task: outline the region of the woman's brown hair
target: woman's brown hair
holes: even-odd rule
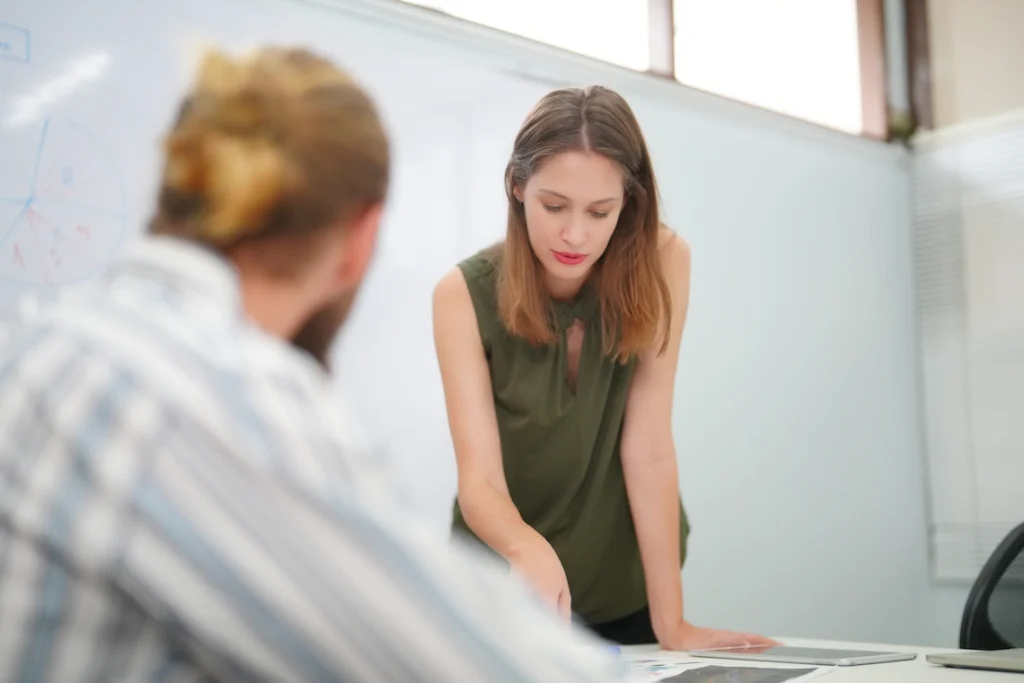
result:
[[[150,224],[150,233],[179,235],[225,252],[244,241],[273,242],[262,260],[270,273],[286,277],[294,275],[317,249],[317,236],[384,199],[389,181],[389,145],[373,101],[344,71],[308,50],[265,48],[244,59],[232,59],[214,50],[201,61],[194,88],[182,105],[176,122],[165,141],[166,160],[156,214]]]
[[[658,255],[659,228],[658,195],[651,159],[637,119],[626,101],[616,92],[600,86],[558,89],[544,96],[530,113],[516,136],[505,179],[508,202],[508,227],[498,271],[498,308],[507,330],[536,344],[552,344],[557,338],[551,322],[551,304],[543,283],[541,264],[534,254],[527,233],[524,207],[513,192],[522,187],[544,161],[561,152],[579,151],[601,154],[620,166],[624,180],[624,205],[606,250],[595,266],[589,284],[595,288],[602,318],[602,342],[605,353],[624,362],[660,339],[661,352],[668,347],[672,300]]]

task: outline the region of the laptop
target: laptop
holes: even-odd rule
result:
[[[747,646],[745,647],[727,648],[689,651],[689,655],[696,657],[810,665],[819,666],[853,666],[915,660],[917,653],[851,650],[839,648],[827,648],[780,646]]]
[[[1009,672],[1019,672],[1024,673],[1024,648],[992,651],[968,651],[932,654],[927,654],[925,658],[927,662],[953,668],[976,669]]]

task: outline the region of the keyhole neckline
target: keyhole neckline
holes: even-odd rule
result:
[[[599,308],[597,297],[591,285],[587,282],[573,301],[562,301],[551,299],[554,322],[559,332],[564,333],[575,324],[577,319],[586,324],[590,323],[597,313]]]

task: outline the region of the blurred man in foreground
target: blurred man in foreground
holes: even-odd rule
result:
[[[5,344],[0,364],[0,680],[29,683],[80,681],[605,681],[613,676],[609,659],[584,636],[575,636],[514,583],[475,555],[419,532],[416,521],[400,512],[339,407],[321,363],[370,262],[389,175],[389,145],[373,105],[361,89],[337,67],[305,51],[267,49],[241,61],[214,52],[206,58],[165,144],[165,169],[150,233],[106,273],[93,293],[43,314]]]

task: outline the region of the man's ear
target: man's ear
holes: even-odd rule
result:
[[[339,266],[338,275],[342,285],[347,289],[357,287],[365,276],[373,257],[383,211],[383,203],[376,203],[365,209],[344,228],[343,249]]]

